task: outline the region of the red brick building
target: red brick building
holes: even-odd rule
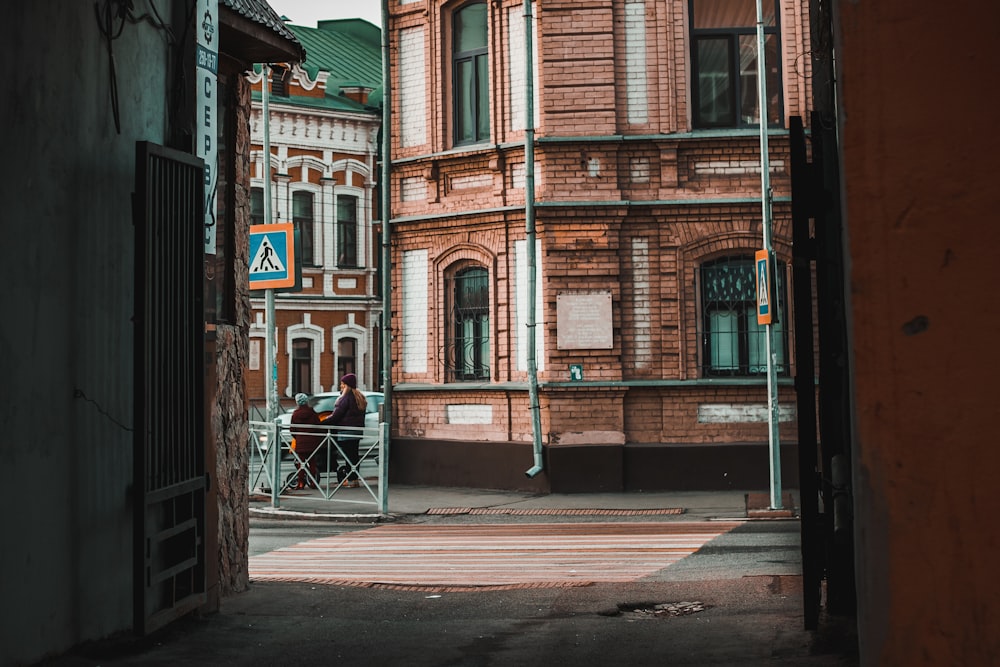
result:
[[[390,4],[392,69],[391,230],[393,260],[393,443],[391,473],[396,481],[569,491],[668,488],[766,488],[768,481],[766,345],[754,311],[753,253],[763,245],[756,61],[756,14],[753,0],[545,0],[533,3],[534,66],[525,66],[524,3],[520,0],[449,2],[404,0]],[[804,2],[764,2],[773,232],[781,322],[776,328],[782,445],[793,457],[796,435],[790,287],[791,231],[788,118],[808,115],[810,84],[808,8]],[[545,474],[527,479],[533,456],[527,355],[528,274],[525,193],[525,81],[533,71],[535,99],[536,350]],[[792,457],[784,467],[785,486],[797,482]]]
[[[381,115],[376,97],[381,84],[381,29],[363,20],[320,21],[318,27],[288,26],[306,48],[306,60],[299,65],[274,64],[269,82],[271,222],[293,222],[300,239],[301,291],[276,293],[277,365],[277,394],[288,407],[294,394],[336,390],[339,377],[348,371],[358,374],[360,387],[373,389],[380,380],[378,325],[382,307],[377,274],[378,242],[373,220],[376,161]],[[253,319],[250,326],[248,388],[253,414],[261,415],[266,404],[265,380],[270,376],[265,344],[268,327],[262,291],[252,299]],[[264,224],[265,161],[263,147],[262,74],[259,70],[249,75],[253,85],[251,215],[254,224]]]

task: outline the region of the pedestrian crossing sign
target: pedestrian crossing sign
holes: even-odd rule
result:
[[[249,289],[256,290],[294,287],[296,280],[294,242],[294,227],[292,223],[252,225],[250,229],[249,246]]]
[[[772,324],[772,316],[771,297],[769,252],[765,249],[755,252],[756,275],[757,319],[758,325]]]

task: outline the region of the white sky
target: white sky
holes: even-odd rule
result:
[[[330,19],[359,18],[364,19],[379,27],[382,25],[381,12],[382,0],[266,0],[279,16],[287,16],[292,24],[310,27],[316,27],[318,21]]]

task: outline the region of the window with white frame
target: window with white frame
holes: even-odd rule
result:
[[[337,213],[337,241],[338,253],[337,268],[355,268],[359,267],[358,256],[358,211],[359,197],[351,195],[337,195],[336,199]]]
[[[305,322],[289,326],[286,332],[287,375],[286,396],[292,396],[300,392],[310,394],[321,390],[320,365],[320,355],[323,349],[325,339],[323,329],[310,323],[310,315],[305,314]]]
[[[336,387],[340,377],[347,373],[353,373],[357,375],[360,388],[366,383],[369,377],[369,366],[366,361],[369,347],[369,339],[370,333],[366,328],[355,321],[353,315],[349,314],[347,322],[333,327],[331,331],[331,352],[335,355],[334,368],[335,375],[330,386]]]
[[[303,393],[310,394],[314,393],[312,385],[312,340],[300,338],[292,341],[291,366],[291,394]]]
[[[695,128],[731,128],[759,126],[757,47],[756,25],[757,21],[756,0],[690,0],[692,90],[693,94],[692,119]],[[781,81],[779,55],[779,28],[777,20],[777,0],[762,0],[768,124],[775,127],[781,123]]]
[[[338,378],[349,373],[357,374],[358,371],[356,363],[358,351],[358,339],[351,337],[345,337],[338,340],[337,364],[338,368],[337,374]]]
[[[292,214],[294,229],[299,232],[303,266],[315,266],[314,243],[314,194],[307,191],[293,191],[292,196]]]
[[[250,220],[252,225],[265,224],[264,213],[264,191],[262,187],[252,187],[250,194]]]
[[[702,348],[702,371],[704,376],[759,376],[767,373],[767,346],[766,327],[757,323],[755,262],[752,256],[725,257],[704,263],[700,268]],[[787,337],[783,319],[779,317],[779,322],[773,325],[777,374],[786,376],[789,372],[787,360]],[[779,316],[784,312],[785,303],[784,286],[784,263],[777,262],[775,268],[775,297]]]

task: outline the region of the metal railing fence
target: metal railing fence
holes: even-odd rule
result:
[[[315,493],[310,499],[340,502],[351,505],[374,506],[379,514],[388,514],[388,495],[387,480],[388,456],[382,444],[386,441],[387,424],[381,422],[376,433],[366,428],[325,425],[284,424],[277,419],[272,422],[250,420],[249,425],[249,441],[250,459],[249,489],[251,494],[270,495],[272,508],[280,508],[281,496],[296,488],[300,471],[304,473],[305,480]],[[292,446],[292,428],[298,433],[313,432],[323,438],[313,453],[301,456]],[[357,461],[352,464],[344,453],[340,440],[351,436],[360,437]],[[358,476],[360,494],[338,481],[337,469],[343,466],[347,468],[344,480],[353,472]],[[310,470],[310,463],[316,463],[317,473]]]

